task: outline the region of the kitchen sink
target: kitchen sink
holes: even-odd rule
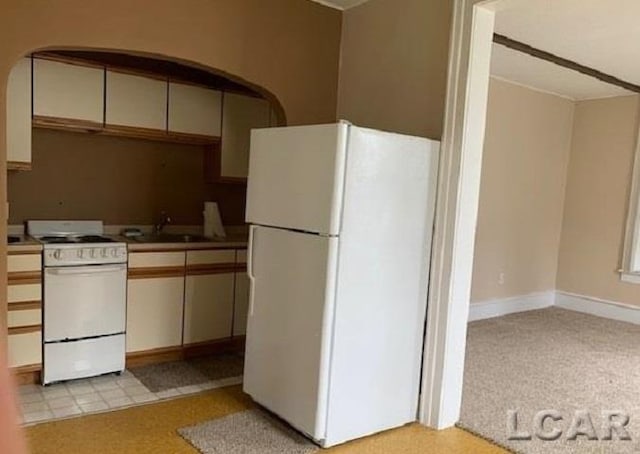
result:
[[[160,234],[155,234],[145,235],[133,238],[135,242],[146,243],[187,243],[208,242],[212,241],[211,239],[200,235],[192,234],[176,234],[162,233]]]

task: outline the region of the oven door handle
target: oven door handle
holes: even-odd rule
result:
[[[57,268],[51,269],[47,269],[46,272],[47,274],[58,275],[90,275],[110,273],[120,272],[126,270],[126,265],[123,265],[115,267],[100,266],[80,267]]]

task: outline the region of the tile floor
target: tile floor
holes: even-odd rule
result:
[[[170,389],[155,393],[146,388],[130,371],[124,371],[120,376],[113,374],[98,377],[55,384],[45,387],[38,385],[24,385],[19,387],[20,407],[23,425],[31,425],[48,421],[94,413],[109,411],[123,408],[196,393],[207,390],[241,383],[242,377],[235,377],[213,381],[202,384]]]

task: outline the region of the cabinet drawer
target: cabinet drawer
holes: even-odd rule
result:
[[[37,325],[41,325],[42,321],[42,314],[41,309],[12,310],[9,307],[7,318],[7,323],[9,328],[18,327],[30,326]]]
[[[235,250],[206,250],[202,251],[187,251],[187,265],[224,264],[222,263],[235,264]]]
[[[145,268],[168,267],[177,267],[184,266],[185,262],[185,251],[178,251],[176,252],[133,252],[129,254],[129,268]]]
[[[14,272],[37,271],[41,271],[42,263],[41,254],[30,254],[28,255],[12,255],[8,256],[8,273]]]
[[[42,361],[42,339],[41,330],[17,334],[9,334],[8,339],[8,359],[10,367],[15,367],[40,364]]]
[[[26,284],[24,285],[9,285],[7,293],[8,301],[10,303],[16,302],[37,301],[41,301],[42,297],[42,288],[41,284]]]

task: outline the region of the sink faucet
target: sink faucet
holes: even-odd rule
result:
[[[172,222],[170,216],[164,211],[162,211],[160,215],[160,219],[158,223],[154,226],[154,233],[157,235],[161,234],[164,227]]]

